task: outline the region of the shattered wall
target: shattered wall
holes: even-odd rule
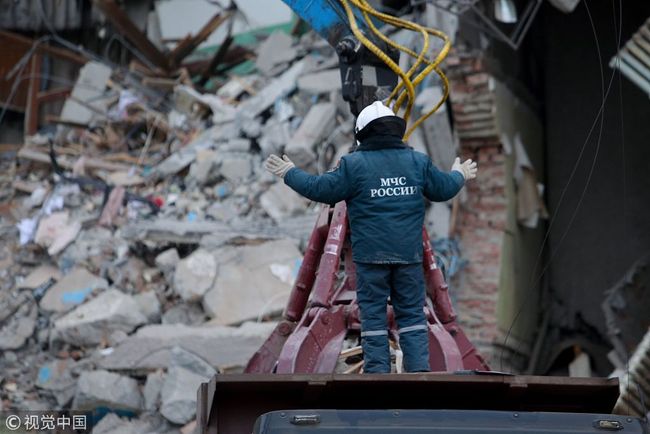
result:
[[[530,353],[537,329],[541,297],[540,284],[529,279],[542,242],[546,212],[543,200],[543,135],[542,124],[534,111],[489,72],[482,54],[461,47],[449,62],[452,81],[452,102],[454,123],[463,156],[478,161],[479,171],[477,182],[467,184],[458,215],[457,232],[461,239],[464,257],[469,263],[457,280],[452,292],[455,296],[460,320],[472,341],[491,362],[492,369],[523,371]],[[502,361],[498,349],[505,344],[510,351],[506,351]],[[506,342],[504,337],[513,326]]]

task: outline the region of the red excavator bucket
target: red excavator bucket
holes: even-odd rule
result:
[[[360,333],[359,311],[356,299],[356,286],[355,269],[351,253],[347,215],[345,203],[341,201],[333,209],[327,206],[323,207],[310,238],[302,264],[285,310],[283,319],[257,353],[253,356],[245,369],[246,373],[334,373],[340,365],[341,354],[345,340],[356,341]],[[430,364],[432,371],[451,372],[463,370],[490,370],[487,365],[469,341],[457,323],[443,274],[437,264],[426,230],[423,229],[424,272],[427,289],[427,305],[423,306],[429,326]],[[399,338],[392,308],[388,306],[389,327],[394,346],[398,348]]]

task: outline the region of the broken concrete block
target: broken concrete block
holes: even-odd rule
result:
[[[129,410],[139,412],[142,408],[142,396],[137,381],[131,378],[103,370],[98,370],[94,371],[83,371],[79,377],[77,384],[77,390],[71,407],[76,410],[92,410],[98,407],[107,407],[111,409],[121,410]]]
[[[328,93],[334,91],[340,91],[341,87],[341,72],[337,69],[332,69],[330,70],[326,70],[304,75],[298,78],[297,85],[299,90],[302,91],[314,94],[319,94]]]
[[[150,290],[137,294],[133,297],[139,308],[141,313],[146,317],[148,323],[154,323],[159,321],[161,317],[161,306],[155,291]]]
[[[107,110],[108,104],[112,97],[108,97],[105,93],[105,89],[112,72],[110,67],[99,62],[92,61],[85,64],[79,71],[79,76],[70,96],[65,102],[60,116],[62,120],[85,124],[89,123],[95,115],[95,111],[104,114]]]
[[[125,340],[128,336],[128,334],[122,330],[115,330],[110,333],[110,335],[106,338],[105,342],[106,342],[108,346],[112,347],[117,345]]]
[[[208,381],[216,372],[209,364],[196,355],[177,346],[170,351],[170,362],[162,390],[160,413],[168,420],[177,424],[185,424],[194,418],[196,411],[197,390],[201,383]]]
[[[161,416],[154,414],[145,414],[137,418],[120,417],[115,413],[108,413],[92,427],[92,434],[179,434],[179,430],[173,427]]]
[[[17,289],[35,289],[52,279],[55,281],[61,280],[62,274],[59,269],[50,265],[41,265],[32,270],[28,276],[22,281],[17,284]]]
[[[107,413],[93,428],[93,434],[131,434],[130,429],[130,422],[127,418],[121,419],[117,414],[113,413]]]
[[[132,223],[123,227],[121,232],[123,237],[128,240],[132,240],[136,239],[159,242],[190,244],[197,243],[206,235],[218,233],[228,233],[232,232],[232,228],[222,223],[209,221],[194,221],[180,220],[168,218],[161,218],[151,221],[140,221]]]
[[[143,391],[144,401],[144,408],[148,411],[156,411],[159,405],[162,388],[165,380],[165,376],[162,370],[157,370],[156,372],[148,373]]]
[[[38,228],[35,235],[35,242],[40,245],[48,248],[48,254],[55,255],[61,251],[77,237],[81,228],[81,224],[77,221],[70,221],[69,214],[66,210],[61,212],[56,212],[42,218],[39,222]]]
[[[14,350],[20,348],[26,343],[27,339],[33,335],[36,325],[38,310],[35,302],[32,296],[27,292],[12,293],[5,291],[0,294],[0,350]]]
[[[312,106],[298,129],[290,140],[285,148],[285,152],[297,166],[307,166],[316,159],[316,155],[313,149],[319,142],[331,132],[335,125],[336,106],[332,103],[319,103]]]
[[[262,152],[260,153],[264,159],[273,153],[278,153],[280,148],[285,146],[288,143],[291,136],[291,131],[289,121],[279,121],[274,118],[272,118],[264,125],[262,137],[259,139],[258,143]]]
[[[234,152],[224,155],[218,172],[227,180],[234,183],[240,183],[250,177],[253,173],[252,160],[251,155],[247,153],[237,152]]]
[[[278,30],[274,32],[260,44],[257,50],[257,58],[255,63],[258,70],[267,76],[273,75],[279,65],[285,64],[293,60],[297,55],[297,50],[292,47],[293,41],[291,37],[284,32]]]
[[[251,143],[250,139],[244,138],[234,138],[223,144],[219,148],[219,152],[239,152],[246,153],[250,151]],[[255,120],[248,120],[249,123]]]
[[[296,215],[305,211],[309,202],[282,182],[278,182],[273,185],[264,193],[260,197],[260,203],[265,212],[277,222],[287,217]]]
[[[164,274],[175,269],[180,259],[178,252],[174,247],[170,249],[166,250],[156,256],[155,260],[155,264]]]
[[[55,359],[43,365],[39,370],[35,384],[38,388],[50,391],[56,399],[59,406],[64,407],[74,398],[77,380],[72,373],[76,363],[73,359],[67,359]]]
[[[206,316],[201,307],[201,306],[195,303],[179,303],[167,310],[162,317],[162,324],[174,324],[197,325],[201,324],[205,322]]]
[[[181,434],[178,428],[171,424],[160,415],[153,413],[146,413],[137,418],[120,417],[114,413],[107,413],[92,429],[92,434]]]
[[[275,323],[267,322],[263,323],[246,323],[239,327],[211,326],[188,326],[179,324],[165,325],[151,325],[140,328],[137,332],[115,348],[113,352],[103,357],[98,362],[102,368],[113,370],[124,370],[140,372],[167,367],[170,360],[170,350],[173,346],[177,345],[197,355],[215,368],[230,366],[243,366],[270,334],[275,327]]]
[[[289,267],[292,273],[297,273],[302,257],[294,242],[286,239],[267,242],[255,246],[228,247],[231,252],[231,257],[223,262],[219,261],[219,272],[212,288],[205,295],[203,299],[204,310],[219,324],[236,324],[251,319],[255,319],[261,315],[280,310],[285,306],[292,283],[291,281],[283,281],[272,272],[272,266]]]
[[[217,273],[217,264],[210,253],[202,249],[198,249],[189,256],[180,261],[177,266],[174,275],[174,291],[187,301],[194,301],[199,300],[212,285]]]
[[[194,418],[196,411],[196,390],[202,382],[206,382],[210,378],[206,378],[183,369],[171,369],[166,377],[162,392],[163,397],[160,410],[161,414],[168,420],[176,424],[183,424],[188,422]]]
[[[304,59],[295,63],[279,77],[272,80],[254,96],[242,102],[237,108],[237,113],[244,117],[254,118],[271,107],[277,99],[289,93],[295,88],[297,79],[305,68],[307,62]]]
[[[207,216],[209,216],[215,220],[223,222],[228,222],[238,216],[237,210],[230,206],[221,202],[215,202],[205,211]]]
[[[202,149],[197,151],[197,155],[196,159],[192,164],[186,180],[190,185],[202,185],[212,180],[216,179],[216,174],[214,168],[217,163],[217,152],[209,149]]]
[[[58,258],[57,262],[60,268],[68,269],[71,264],[80,264],[87,263],[89,259],[96,258],[98,259],[106,255],[115,255],[117,260],[125,257],[128,252],[129,248],[128,242],[121,237],[117,237],[113,235],[113,231],[100,226],[94,226],[82,231],[74,242],[64,250]]]
[[[262,124],[258,119],[254,118],[244,118],[241,123],[241,131],[245,137],[252,139],[256,139],[260,137],[262,133]],[[250,148],[250,142],[247,143]],[[247,152],[249,149],[246,149]]]
[[[29,197],[24,200],[23,204],[27,209],[37,207],[42,205],[49,191],[48,189],[44,187],[39,185],[32,191]]]
[[[212,366],[198,355],[179,346],[176,346],[171,349],[170,358],[168,369],[173,368],[180,368],[188,370],[204,377],[210,378],[217,373]]]
[[[127,295],[116,289],[110,289],[72,311],[54,322],[54,327],[58,338],[68,343],[80,346],[87,345],[96,345],[107,339],[113,331],[120,330],[129,333],[136,327],[147,322],[147,318],[141,313],[138,305],[132,296]]]
[[[196,151],[185,148],[184,149],[171,155],[156,166],[155,171],[156,174],[160,179],[175,174],[189,166],[196,158]]]
[[[84,302],[89,295],[94,292],[104,290],[108,288],[108,282],[104,279],[98,277],[90,273],[85,268],[75,268],[61,279],[54,286],[47,290],[40,302],[40,307],[46,311],[63,312],[68,310]]]

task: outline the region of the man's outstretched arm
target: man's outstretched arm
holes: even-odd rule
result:
[[[282,159],[275,155],[271,155],[265,162],[265,168],[272,173],[283,178],[285,183],[296,192],[309,199],[318,202],[330,204],[334,204],[338,202],[349,198],[352,187],[347,171],[345,160],[341,159],[338,167],[334,170],[321,175],[311,175],[296,167],[285,154]]]
[[[462,188],[465,182],[476,177],[477,169],[476,163],[471,160],[467,160],[461,164],[459,158],[456,158],[452,167],[452,171],[448,173],[442,172],[435,167],[430,160],[427,163],[425,177],[424,195],[430,200],[439,202],[448,200],[454,197]]]

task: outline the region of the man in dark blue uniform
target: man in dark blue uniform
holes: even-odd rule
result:
[[[461,164],[457,157],[450,173],[438,171],[427,156],[408,147],[402,140],[406,126],[406,122],[378,101],[363,109],[357,119],[355,133],[358,145],[354,152],[343,156],[336,169],[319,176],[311,175],[295,167],[286,155],[281,158],[272,154],[265,162],[266,169],[283,178],[287,185],[310,200],[328,204],[346,200],[351,232],[353,259],[356,265],[357,281],[357,298],[360,309],[365,373],[389,373],[391,369],[387,324],[387,299],[390,297],[399,331],[400,345],[404,355],[404,370],[408,372],[430,371],[429,362],[427,323],[424,312],[425,290],[422,262],[423,258],[422,229],[425,213],[423,196],[432,201],[447,201],[458,193],[466,181],[475,177],[477,170],[476,163],[468,160]]]

